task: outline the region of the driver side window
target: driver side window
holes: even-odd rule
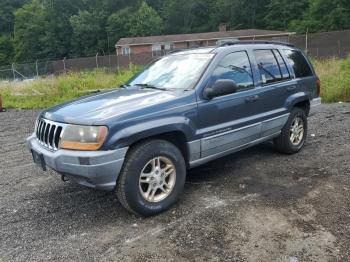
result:
[[[213,85],[217,80],[222,79],[228,79],[232,80],[236,83],[237,87],[237,92],[250,88],[254,86],[252,72],[251,67],[247,53],[244,51],[240,51],[229,54],[222,59],[215,69],[210,80],[210,84]]]

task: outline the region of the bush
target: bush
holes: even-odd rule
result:
[[[333,58],[331,59],[319,60],[313,61],[317,73],[321,81],[321,96],[324,102],[329,103],[341,101],[344,102],[350,102],[350,55],[345,59],[341,60]]]

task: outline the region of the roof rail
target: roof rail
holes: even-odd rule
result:
[[[292,44],[283,42],[274,41],[260,40],[239,40],[235,41],[231,41],[223,42],[224,43],[217,45],[220,47],[235,45],[248,44],[267,44],[282,45],[292,47],[296,47]]]

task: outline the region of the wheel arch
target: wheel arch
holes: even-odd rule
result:
[[[188,120],[183,118],[172,118],[170,119],[162,119],[150,122],[140,123],[136,125],[130,126],[122,130],[120,130],[111,136],[106,147],[112,149],[118,148],[129,147],[129,150],[138,144],[151,139],[160,139],[165,140],[177,146],[183,155],[184,158],[187,164],[189,157],[189,152],[187,142],[191,141],[195,131],[194,127],[192,127]]]
[[[310,100],[309,96],[305,93],[303,92],[298,93],[294,94],[287,99],[286,106],[290,112],[292,109],[292,108],[296,107],[300,108],[305,111],[306,115],[308,115],[310,111]]]

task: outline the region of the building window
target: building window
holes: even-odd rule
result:
[[[122,54],[123,56],[127,56],[132,53],[131,52],[131,51],[129,46],[123,46],[122,49]]]
[[[152,47],[152,56],[155,57],[164,55],[170,51],[170,50],[174,49],[174,44],[172,43],[165,43],[163,44],[153,44]]]
[[[174,44],[172,43],[165,43],[164,45],[164,49],[165,51],[169,51],[174,49]]]
[[[187,48],[193,48],[200,47],[204,46],[204,41],[190,41],[188,42],[187,43]]]
[[[160,44],[153,44],[152,47],[152,56],[154,57],[161,56],[162,54],[162,45]]]

